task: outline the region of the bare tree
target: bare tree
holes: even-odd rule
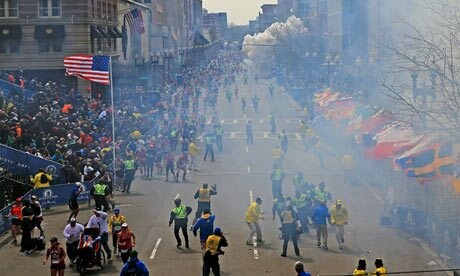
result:
[[[419,6],[432,15],[430,25],[422,26],[403,18],[398,18],[407,29],[397,43],[385,43],[385,47],[392,53],[386,76],[382,81],[385,92],[394,101],[397,115],[404,121],[409,121],[411,125],[422,130],[439,131],[447,133],[453,141],[460,141],[460,82],[460,66],[459,62],[460,52],[460,5],[456,1],[444,0],[426,0]],[[431,93],[433,97],[428,98]]]

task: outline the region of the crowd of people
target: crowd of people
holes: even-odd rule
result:
[[[69,199],[70,216],[63,232],[66,242],[66,250],[61,248],[57,238],[51,238],[51,247],[47,252],[44,264],[51,258],[51,274],[63,275],[65,267],[64,260],[68,256],[72,267],[77,260],[77,251],[83,248],[90,248],[95,252],[104,251],[108,260],[116,253],[128,265],[134,263],[141,271],[146,269],[134,250],[135,236],[128,227],[126,219],[115,205],[112,195],[114,190],[129,193],[135,172],[139,170],[142,180],[164,175],[167,181],[171,172],[175,181],[186,181],[186,173],[190,170],[197,170],[197,156],[200,151],[197,139],[203,134],[208,153],[214,162],[213,143],[222,151],[222,135],[217,127],[206,129],[207,118],[212,117],[215,123],[218,119],[215,109],[219,88],[231,85],[240,69],[242,58],[239,54],[222,51],[214,60],[202,68],[184,70],[184,86],[168,85],[163,92],[143,97],[132,97],[126,88],[117,89],[114,108],[100,99],[87,99],[73,89],[69,90],[50,81],[44,84],[34,78],[29,81],[21,77],[19,86],[5,93],[0,93],[0,142],[16,149],[63,164],[62,183],[76,183]],[[33,238],[33,229],[40,231],[39,237],[43,238],[43,230],[39,224],[43,218],[38,201],[18,198],[11,208],[13,243],[17,243],[17,235],[21,233],[21,253],[28,254],[40,250]],[[92,181],[93,185],[90,192],[96,204],[94,214],[84,226],[77,221],[79,208],[77,198],[83,190],[82,181]],[[58,184],[47,171],[40,169],[29,181],[36,188]],[[97,235],[84,233],[89,228],[99,228]],[[15,76],[8,73],[6,80],[17,85]],[[114,119],[116,140],[112,142],[112,115]],[[24,87],[35,91],[32,97],[25,96]],[[209,268],[215,270],[213,251]],[[114,148],[116,153],[115,166],[111,168]],[[109,235],[112,236],[113,252],[109,246]],[[213,228],[213,233],[218,236],[222,233]],[[109,217],[108,210],[113,210],[113,216]],[[125,266],[120,275],[124,275]]]

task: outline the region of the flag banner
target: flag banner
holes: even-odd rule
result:
[[[138,9],[134,9],[124,15],[124,22],[127,22],[131,31],[131,33],[136,33],[140,35],[144,33],[145,29],[143,21],[142,12]]]
[[[0,145],[0,161],[3,167],[13,174],[22,176],[26,177],[36,173],[39,168],[44,168],[46,172],[52,176],[54,182],[59,181],[59,177],[63,166],[62,164],[38,157],[9,147],[5,145]]]
[[[64,64],[66,71],[66,75],[71,76],[76,76],[89,81],[107,85],[110,85],[110,74],[109,70],[110,66],[110,56],[106,56],[100,55],[97,56],[85,55],[66,56],[64,60]]]

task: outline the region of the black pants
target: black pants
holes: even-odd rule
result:
[[[110,248],[108,244],[108,233],[102,233],[101,236],[101,244],[104,249],[104,250],[107,254],[107,258],[110,258],[111,256],[111,252]]]
[[[73,261],[75,260],[76,256],[77,249],[79,244],[79,240],[76,241],[72,243],[66,243],[66,245],[67,255],[70,260]]]
[[[122,252],[120,249],[120,252],[121,258],[124,264],[127,263],[128,259],[129,259],[129,255],[132,250],[132,249],[133,248],[129,249],[125,252]]]
[[[220,266],[218,260],[216,263],[215,261],[211,262],[204,261],[203,264],[203,276],[208,276],[210,275],[210,271],[211,269],[214,275],[215,276],[220,276]]]
[[[174,167],[173,163],[172,165],[170,164],[166,164],[166,177],[167,181],[169,177],[169,172],[171,172],[173,176],[173,178],[175,178]]]
[[[23,218],[21,222],[22,235],[21,242],[21,252],[27,251],[32,249],[31,229],[31,224],[30,219],[26,218]]]
[[[176,219],[175,222],[174,229],[174,233],[177,243],[178,247],[182,245],[182,243],[181,239],[179,235],[179,230],[182,229],[182,232],[185,240],[185,244],[188,249],[189,245],[189,242],[187,230],[187,220],[185,219]]]
[[[112,241],[114,249],[116,249],[118,244],[118,232],[113,232],[112,230]]]
[[[103,212],[107,212],[109,208],[108,202],[105,196],[95,195],[94,197],[96,208],[102,210]]]
[[[211,144],[206,144],[205,150],[204,161],[206,161],[208,154],[211,156],[211,161],[214,161],[214,154],[213,145]]]
[[[131,185],[133,180],[134,180],[135,171],[136,171],[135,169],[125,170],[125,176],[123,180],[123,190],[129,192],[130,190]]]
[[[282,226],[283,238],[284,242],[283,243],[283,254],[286,254],[289,239],[291,239],[293,243],[295,254],[298,255],[300,254],[297,241],[297,237],[296,226],[295,224],[291,224],[287,225],[283,224]]]

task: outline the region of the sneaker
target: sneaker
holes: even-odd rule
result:
[[[287,254],[283,253],[279,256],[286,257],[286,255]]]
[[[257,240],[257,243],[261,243],[261,244],[266,242],[264,241],[266,240]]]
[[[340,244],[339,249],[341,249],[342,251],[343,247],[342,244],[341,246]]]
[[[189,245],[184,246],[188,249],[190,248]]]
[[[328,246],[326,245],[324,245],[323,248],[324,250],[328,250]]]
[[[181,244],[177,244],[176,247],[179,248],[181,247]]]
[[[321,244],[319,243],[317,243],[317,247],[320,248],[321,248]]]
[[[247,245],[253,246],[254,244],[250,242],[247,241],[246,244]]]

